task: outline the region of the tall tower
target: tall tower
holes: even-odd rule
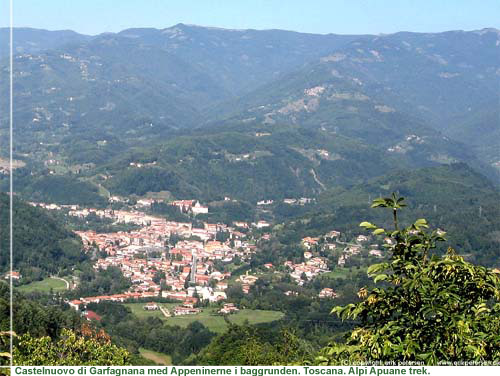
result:
[[[194,248],[192,251],[192,258],[191,273],[191,277],[190,282],[194,284],[196,283],[196,279],[197,261],[197,256],[196,251]]]

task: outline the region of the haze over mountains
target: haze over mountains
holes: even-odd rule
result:
[[[113,193],[142,195],[149,191],[167,190],[180,197],[198,194],[209,199],[217,192],[251,200],[292,195],[314,195],[331,187],[355,184],[379,175],[391,168],[418,168],[464,161],[494,181],[498,181],[500,162],[500,124],[498,115],[500,66],[500,32],[496,29],[434,33],[399,33],[387,35],[316,35],[277,30],[229,30],[179,24],[165,29],[129,29],[121,32],[87,36],[68,31],[15,29],[14,89],[16,150],[19,158],[28,162],[28,169],[51,156],[57,156],[66,166],[91,164],[84,176],[103,175],[108,180],[103,184]],[[7,89],[7,50],[3,42],[1,88],[4,94]],[[35,179],[48,179],[44,168],[36,168],[36,177],[29,177],[26,186]],[[6,136],[7,112],[1,111],[2,136]],[[131,162],[142,161],[149,165],[141,170],[130,166]],[[6,108],[8,95],[1,95],[1,108]],[[0,40],[6,40],[8,29],[0,31]],[[138,180],[147,181],[142,185],[131,184]]]

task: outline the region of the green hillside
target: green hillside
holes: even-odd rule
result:
[[[378,148],[347,137],[339,136],[326,131],[305,129],[297,126],[277,126],[270,129],[250,126],[244,129],[228,128],[212,129],[176,138],[150,150],[139,150],[134,153],[125,154],[121,160],[104,167],[97,171],[112,176],[103,183],[112,193],[144,195],[148,191],[170,191],[175,197],[186,198],[194,196],[209,199],[221,198],[225,195],[252,202],[259,199],[295,196],[313,196],[331,186],[346,186],[383,173],[386,169],[396,166],[402,168],[408,166],[407,162],[386,154]],[[129,165],[138,162],[146,165],[140,168]]]
[[[54,152],[76,163],[104,163],[129,148],[140,146],[145,147],[170,140],[179,129],[194,128],[229,118],[229,124],[245,128],[252,124],[268,126],[293,124],[326,131],[396,150],[396,157],[416,161],[436,162],[465,161],[486,172],[473,153],[490,166],[500,158],[491,143],[500,126],[494,117],[487,116],[487,124],[476,125],[473,119],[462,125],[461,118],[469,116],[479,120],[497,107],[497,50],[498,30],[490,29],[466,32],[422,33],[398,33],[381,36],[357,35],[317,35],[274,30],[226,30],[179,24],[162,30],[142,28],[90,37],[68,32],[53,33],[28,29],[19,30],[19,49],[24,53],[16,57],[15,115],[17,120],[16,141],[18,152],[28,154]],[[8,118],[0,116],[0,135],[5,133]],[[472,145],[468,143],[478,132],[486,135]],[[7,95],[0,95],[0,108],[5,108]],[[7,94],[7,81],[2,80],[0,90]],[[454,143],[444,135],[466,144]],[[406,140],[412,134],[420,138]]]
[[[323,234],[332,229],[337,229],[349,235],[364,233],[358,224],[365,220],[381,224],[389,224],[387,216],[370,209],[368,203],[380,196],[387,197],[394,191],[405,197],[409,206],[402,214],[403,224],[415,218],[425,218],[434,226],[446,231],[450,240],[449,244],[459,249],[462,254],[478,263],[490,266],[500,266],[500,234],[498,230],[500,215],[500,193],[496,187],[485,178],[463,163],[453,165],[407,171],[396,171],[348,189],[337,188],[326,191],[318,199],[318,203],[313,212],[305,216],[302,221],[292,221],[283,231],[280,236],[288,242],[298,241],[304,236],[313,236]]]
[[[15,197],[13,208],[13,243],[14,269],[22,274],[22,282],[29,282],[61,271],[68,270],[86,260],[88,256],[82,252],[82,245],[80,241],[75,235],[64,228],[62,224],[53,219],[45,210],[31,206]],[[1,233],[0,240],[0,272],[6,272],[9,268],[9,197],[2,193],[0,197],[0,229]]]

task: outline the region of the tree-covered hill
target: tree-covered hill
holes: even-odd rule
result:
[[[365,183],[348,188],[334,188],[321,194],[313,211],[299,220],[294,220],[285,227],[280,236],[289,242],[298,241],[304,236],[313,236],[323,234],[334,228],[351,235],[360,233],[359,223],[364,220],[386,224],[388,220],[383,214],[369,209],[368,203],[378,197],[385,197],[396,191],[407,199],[408,207],[402,214],[401,219],[403,223],[414,218],[425,218],[449,234],[450,244],[466,257],[487,266],[500,266],[500,234],[498,230],[500,215],[500,193],[496,187],[483,176],[477,173],[465,164],[451,164],[453,165],[419,169],[411,171],[396,171],[387,175],[369,180]]]
[[[68,175],[54,175],[44,174],[44,175],[33,177],[28,175],[16,179],[16,184],[20,187],[19,192],[22,196],[36,202],[46,202],[67,205],[102,206],[107,204],[107,200],[103,196],[99,195],[98,187],[88,182],[79,180],[76,176]]]
[[[491,102],[483,105],[477,111],[471,112],[463,116],[458,116],[452,120],[454,125],[447,130],[451,137],[458,140],[467,140],[467,143],[480,159],[498,168],[500,159],[499,155],[500,143],[500,107],[498,104],[498,98],[494,98]]]
[[[40,53],[49,49],[53,49],[74,43],[80,43],[90,39],[91,37],[86,35],[80,34],[70,30],[61,30],[53,31],[31,28],[22,27],[14,29],[13,42],[14,40],[14,52],[17,54],[29,53],[30,54]],[[10,29],[5,27],[0,29],[0,59],[9,56],[10,52],[9,45],[9,39]]]
[[[105,33],[91,37],[69,32],[48,32],[43,30],[15,29],[15,96],[16,140],[20,147],[27,143],[33,148],[33,134],[37,134],[36,142],[49,143],[60,142],[62,137],[70,135],[74,142],[89,132],[107,132],[114,136],[118,131],[121,139],[137,139],[145,134],[164,135],[177,128],[198,126],[206,121],[199,111],[212,104],[235,97],[297,68],[361,36],[319,35],[273,30],[264,31],[250,30],[238,31],[191,26],[181,24],[163,29],[130,29],[117,33]],[[8,93],[8,79],[2,76],[0,80],[1,93]],[[0,126],[7,127],[8,116],[0,116]],[[7,106],[6,95],[0,95],[0,108]],[[0,61],[0,66],[7,67],[9,61],[5,58]],[[7,30],[3,29],[0,38],[7,37]]]
[[[36,30],[20,30],[20,51],[15,57],[15,110],[17,151],[27,154],[65,144],[58,151],[73,161],[102,163],[106,155],[116,155],[116,150],[168,141],[176,129],[193,128],[227,118],[244,128],[250,123],[269,126],[294,124],[320,129],[378,144],[399,156],[443,162],[454,160],[467,161],[482,169],[469,147],[490,166],[500,159],[491,141],[499,130],[498,117],[487,115],[497,107],[498,59],[498,30],[488,29],[467,32],[423,33],[399,33],[381,36],[319,35],[273,30],[228,30],[179,24],[165,29],[132,29],[90,37],[64,32],[41,32],[35,39]],[[0,95],[0,108],[6,108],[8,95]],[[1,90],[7,90],[7,80],[0,81]],[[452,142],[442,136],[453,137],[464,144]],[[84,152],[80,146],[88,147],[97,153]],[[5,132],[7,117],[0,119]],[[37,47],[32,50],[22,47],[33,44]],[[461,118],[470,117],[463,125]],[[445,134],[432,132],[432,127]]]
[[[404,158],[396,158],[375,147],[351,138],[316,129],[307,129],[296,126],[276,126],[271,129],[249,126],[243,129],[236,127],[205,130],[186,136],[181,136],[148,150],[141,149],[131,153],[125,153],[121,159],[99,169],[100,173],[112,176],[103,183],[111,192],[122,194],[135,194],[142,195],[149,191],[169,191],[176,197],[199,197],[209,199],[221,198],[225,195],[252,202],[257,200],[301,196],[312,196],[332,186],[347,186],[381,174],[389,168],[397,166],[402,168],[411,166],[411,162]],[[142,166],[131,165],[140,162]]]
[[[51,274],[55,274],[61,271],[68,270],[86,260],[87,256],[82,251],[81,241],[72,233],[64,228],[62,224],[53,219],[46,211],[29,205],[18,198],[14,198],[13,211],[13,262],[14,270],[19,271],[23,277],[23,282],[28,282],[33,279],[38,279]],[[0,229],[1,233],[0,240],[0,271],[5,272],[9,270],[10,259],[9,254],[9,197],[2,193],[0,197]]]
[[[412,133],[424,139],[424,143],[412,146],[416,149],[425,148],[426,138],[432,137],[428,127],[440,131],[442,135],[433,135],[438,139],[444,135],[468,146],[473,138],[473,145],[484,162],[490,165],[500,159],[498,152],[492,156],[491,143],[500,128],[498,117],[488,115],[498,112],[498,80],[499,32],[493,28],[478,31],[464,32],[459,31],[433,34],[417,33],[399,33],[356,40],[311,63],[305,67],[275,81],[264,85],[252,92],[217,109],[234,121],[248,122],[252,120],[269,126],[274,123],[289,122],[310,127],[324,127],[345,135],[351,135],[392,147],[404,147],[404,138]],[[455,158],[458,150],[464,147],[450,146],[454,153],[445,145],[447,140],[441,140],[439,156],[435,152],[434,159]],[[483,148],[491,148],[487,159],[483,154]]]

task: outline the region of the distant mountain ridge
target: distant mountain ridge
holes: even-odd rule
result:
[[[40,29],[21,27],[15,27],[13,31],[14,49],[14,54],[30,53],[39,53],[51,49],[62,47],[68,44],[83,42],[91,39],[91,36],[80,34],[70,30],[60,30],[52,31]],[[10,47],[9,43],[10,39],[10,28],[0,28],[0,59],[8,57],[10,53]]]
[[[116,33],[105,33],[94,36],[87,36],[68,31],[52,31],[21,28],[14,31],[16,47],[15,80],[18,85],[16,103],[25,114],[24,100],[38,104],[51,114],[49,122],[80,121],[65,113],[73,114],[74,110],[61,100],[75,99],[85,117],[92,110],[105,117],[105,111],[126,113],[130,117],[155,119],[161,126],[192,126],[200,123],[206,108],[219,102],[239,97],[274,81],[280,82],[286,74],[300,75],[317,61],[327,69],[346,70],[380,94],[432,121],[439,127],[439,122],[461,113],[465,90],[471,90],[468,105],[486,103],[498,93],[499,30],[493,29],[467,32],[455,31],[440,33],[414,33],[404,32],[381,36],[359,35],[319,35],[277,30],[229,30],[179,24],[165,29],[129,29]],[[55,99],[57,105],[64,104],[61,111],[51,107],[44,96],[53,97],[58,90],[66,97]],[[7,41],[8,29],[0,29],[0,39]],[[142,112],[134,102],[147,106]],[[42,125],[47,119],[39,114]],[[96,122],[93,117],[83,123]],[[23,123],[32,119],[22,117]]]
[[[124,194],[143,194],[149,190],[172,190],[177,197],[218,192],[262,198],[289,194],[312,195],[336,185],[347,186],[375,176],[386,168],[415,168],[465,162],[494,180],[499,177],[500,155],[494,139],[500,129],[497,115],[500,41],[497,29],[435,33],[398,33],[380,36],[364,35],[318,35],[276,30],[229,30],[180,24],[164,29],[132,29],[89,37],[65,32],[42,32],[34,51],[15,54],[14,74],[15,90],[16,152],[28,159],[44,161],[55,155],[69,165],[93,165],[72,180],[106,173],[112,177],[104,184],[113,192]],[[137,159],[159,162],[153,167],[136,171],[126,164]],[[0,113],[0,131],[5,136],[8,110]],[[6,75],[0,77],[0,89],[7,94]],[[23,40],[24,46],[31,46],[32,29]],[[8,95],[0,95],[0,108],[6,108]],[[41,181],[29,171],[24,171],[22,176]],[[258,189],[246,189],[259,182],[266,182]],[[146,184],[132,185],[143,177]],[[372,163],[370,168],[362,165],[367,159]]]
[[[239,32],[188,26],[180,24],[166,29],[131,29],[116,33],[106,33],[91,37],[76,34],[63,38],[67,33],[41,31],[42,38],[33,36],[34,30],[18,30],[20,49],[25,52],[16,54],[14,75],[15,89],[15,113],[18,145],[22,146],[33,139],[35,132],[39,141],[48,143],[61,142],[64,137],[70,135],[73,139],[95,133],[104,133],[104,139],[120,134],[122,138],[139,139],[144,135],[165,135],[176,129],[199,126],[206,121],[203,109],[215,103],[235,97],[265,82],[291,71],[341,45],[359,37],[329,35],[325,36],[279,31],[258,31],[250,30]],[[2,75],[0,81],[0,108],[7,108],[8,76]],[[8,123],[7,110],[0,113],[0,126],[5,128]],[[39,146],[30,144],[27,151]],[[54,38],[49,44],[48,37]],[[45,50],[39,51],[45,45]]]
[[[289,121],[309,126],[320,126],[333,127],[341,132],[353,132],[352,126],[361,119],[369,124],[375,118],[393,116],[399,113],[408,128],[418,123],[437,130],[466,144],[474,139],[472,146],[484,157],[483,161],[490,164],[500,161],[500,152],[493,154],[491,143],[497,138],[493,137],[500,129],[499,117],[491,116],[485,119],[483,114],[498,113],[500,74],[500,43],[498,30],[485,29],[479,32],[450,32],[434,34],[400,33],[354,41],[305,67],[219,108],[219,112],[225,113],[229,122],[237,120],[246,121],[253,119],[264,124]],[[470,126],[460,124],[463,117],[483,124],[480,131]],[[487,156],[481,152],[483,144],[491,149]],[[399,130],[388,123],[387,127],[397,136]],[[372,131],[364,126],[362,132],[367,135]],[[344,125],[346,117],[351,125],[347,129]]]

